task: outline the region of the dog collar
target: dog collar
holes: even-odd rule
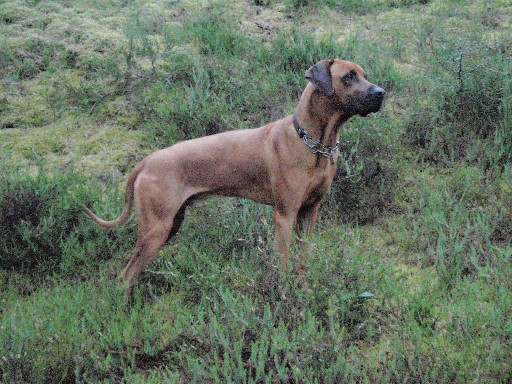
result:
[[[330,146],[324,145],[317,141],[312,138],[303,127],[299,124],[298,119],[295,112],[293,115],[293,124],[296,131],[307,147],[308,146],[310,148],[311,152],[318,156],[321,156],[326,158],[330,158],[332,164],[335,164],[334,157],[334,153],[338,150],[339,144],[339,140],[334,146]]]

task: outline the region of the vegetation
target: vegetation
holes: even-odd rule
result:
[[[512,68],[511,5],[506,0],[395,1],[272,0],[228,2],[93,0],[66,1],[0,0],[0,367],[0,381],[10,383],[80,382],[131,383],[187,382],[451,383],[456,382],[505,383],[512,382]],[[123,267],[134,246],[136,222],[113,231],[103,231],[81,212],[84,205],[92,206],[102,217],[116,217],[122,209],[124,178],[136,162],[154,150],[182,140],[232,129],[255,127],[293,112],[305,84],[304,71],[319,58],[338,57],[358,62],[387,93],[385,109],[364,119],[356,117],[344,127],[336,180],[322,210],[318,230],[303,240],[310,249],[305,257],[296,246],[294,260],[302,257],[308,273],[301,277],[293,261],[286,272],[278,272],[270,208],[244,200],[212,200],[203,208],[190,210],[181,231],[141,277],[132,298],[127,298],[116,284],[115,274]]]

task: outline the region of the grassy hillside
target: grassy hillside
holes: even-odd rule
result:
[[[506,0],[373,0],[369,1],[295,0],[194,1],[190,0],[78,0],[72,1],[0,0],[0,381],[8,383],[80,382],[131,383],[188,382],[447,383],[507,383],[512,381],[512,55],[512,6]],[[387,90],[385,109],[366,118],[356,117],[343,127],[339,172],[323,208],[318,230],[304,241],[310,245],[306,277],[299,277],[294,262],[281,274],[273,247],[272,209],[243,200],[212,200],[205,207],[189,210],[183,229],[143,274],[131,300],[118,289],[114,275],[124,266],[134,246],[136,222],[110,232],[98,228],[82,213],[82,205],[92,206],[102,217],[116,217],[122,209],[124,182],[133,165],[147,154],[178,141],[232,129],[255,127],[293,112],[305,84],[304,71],[321,58],[337,57],[358,62],[368,73],[369,79]],[[294,247],[294,261],[302,254]]]

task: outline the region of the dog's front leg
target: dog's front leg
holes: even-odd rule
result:
[[[303,207],[300,210],[297,217],[297,229],[301,251],[301,254],[299,260],[298,270],[299,274],[303,275],[306,273],[306,269],[304,265],[302,260],[309,257],[310,250],[308,244],[303,237],[309,235],[315,228],[317,220],[318,212],[320,208],[321,204],[321,199],[318,202],[312,205]]]
[[[281,268],[284,270],[286,267],[289,257],[289,251],[291,243],[292,233],[293,226],[296,220],[296,213],[288,212],[285,213],[277,209],[274,211],[275,229],[275,247],[281,258]]]
[[[302,207],[299,212],[297,218],[297,229],[300,236],[310,234],[315,228],[317,220],[318,212],[321,205],[321,200],[313,205]]]

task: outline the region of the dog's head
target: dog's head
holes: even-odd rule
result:
[[[367,80],[366,74],[360,66],[354,63],[337,59],[320,61],[306,71],[305,76],[315,87],[318,92],[331,100],[338,110],[342,111],[350,116],[355,115],[367,116],[369,113],[376,112],[380,109],[384,99],[385,91],[381,88]]]

